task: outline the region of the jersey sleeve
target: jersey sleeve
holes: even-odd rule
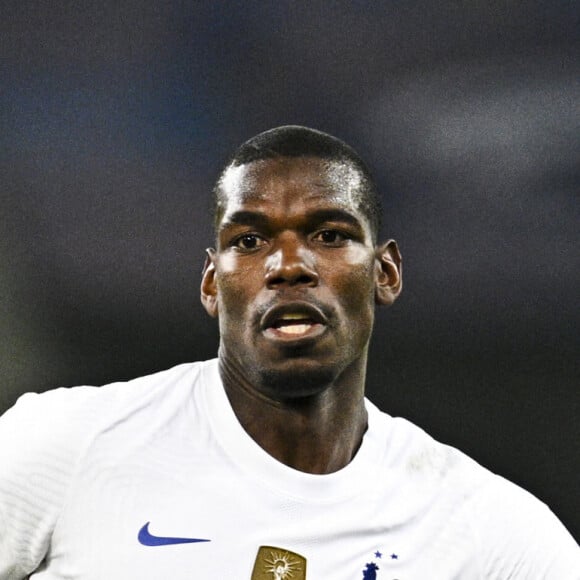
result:
[[[489,487],[477,501],[477,508],[474,515],[473,528],[478,539],[481,562],[480,567],[486,580],[527,580],[531,578],[535,580],[580,580],[580,548],[566,528],[546,505],[524,490],[498,476],[495,484]]]
[[[42,394],[27,394],[22,396],[15,405],[0,418],[0,580],[19,580],[25,578],[39,566],[46,554],[50,544],[51,535],[60,512],[73,473],[84,443],[87,439],[88,424],[93,413],[87,404],[87,397],[97,389],[92,386],[72,389],[60,389]]]

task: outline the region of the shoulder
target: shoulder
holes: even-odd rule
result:
[[[498,475],[493,475],[472,499],[470,507],[470,526],[481,551],[485,556],[482,560],[482,567],[487,571],[486,578],[540,578],[544,579],[569,578],[580,579],[580,549],[568,531],[546,504],[522,488]]]
[[[24,394],[0,419],[0,551],[3,555],[0,564],[0,579],[6,571],[3,566],[9,566],[7,574],[15,574],[20,570],[32,570],[39,564],[47,548],[51,532],[58,517],[76,469],[93,440],[101,433],[109,432],[132,417],[161,413],[169,406],[178,407],[183,399],[191,393],[201,369],[209,363],[191,363],[129,381],[109,384],[101,387],[85,386],[55,389],[41,394],[32,393]]]
[[[60,510],[70,476],[90,425],[90,406],[89,402],[97,392],[96,388],[84,387],[75,389],[60,389],[39,395],[31,393],[24,395],[0,419],[0,555],[0,578],[23,578],[38,566],[47,550],[51,532]]]
[[[497,579],[504,578],[580,578],[571,574],[573,570],[580,570],[580,549],[564,526],[545,504],[523,488],[490,471],[456,448],[440,443],[419,427],[402,418],[392,418],[376,409],[384,426],[383,433],[386,462],[390,470],[398,475],[399,484],[404,481],[405,497],[414,497],[423,502],[426,509],[443,514],[440,535],[447,533],[454,538],[459,530],[466,535],[483,578]]]
[[[44,447],[65,437],[73,446],[78,444],[78,439],[70,440],[78,428],[88,434],[91,425],[106,423],[110,413],[121,412],[126,408],[133,408],[142,406],[157,397],[169,396],[173,395],[173,388],[178,389],[185,381],[189,385],[195,381],[195,376],[205,363],[187,363],[159,372],[127,381],[112,383],[98,387],[92,386],[81,386],[57,388],[40,394],[34,393],[27,393],[21,396],[13,407],[0,417],[0,437],[10,435],[16,445],[23,444],[29,451],[35,438]]]
[[[367,403],[369,414],[369,425],[383,449],[383,462],[390,471],[396,473],[411,485],[425,486],[442,493],[453,488],[460,492],[460,488],[473,491],[485,483],[493,474],[456,448],[439,442],[420,427],[401,417],[392,417],[381,411],[371,403]]]
[[[27,393],[20,397],[16,404],[0,418],[0,442],[10,441],[10,445],[0,445],[0,461],[10,460],[27,463],[32,467],[36,462],[38,453],[52,455],[59,450],[74,455],[79,453],[95,431],[105,429],[125,416],[150,407],[155,408],[156,399],[175,403],[188,395],[195,384],[197,375],[206,363],[191,363],[179,365],[170,369],[127,381],[112,383],[102,386],[82,386],[54,389],[41,394]]]

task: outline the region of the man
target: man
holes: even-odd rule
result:
[[[401,258],[395,241],[377,245],[379,201],[367,168],[350,147],[330,136],[304,127],[282,127],[259,135],[240,147],[215,185],[217,248],[208,250],[200,295],[207,312],[219,320],[220,347],[218,360],[189,364],[123,384],[58,390],[40,395],[27,395],[0,420],[0,579],[69,579],[201,579],[355,580],[580,578],[580,550],[566,530],[543,504],[521,489],[482,468],[458,451],[440,444],[405,420],[388,417],[364,398],[365,373],[375,305],[391,305],[401,292]]]

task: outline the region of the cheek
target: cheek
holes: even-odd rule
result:
[[[216,272],[217,294],[220,315],[225,318],[233,314],[239,315],[240,313],[244,312],[248,303],[258,290],[259,284],[257,274],[254,270],[246,265],[240,264],[235,259],[226,259],[221,262]]]
[[[216,274],[219,280],[221,279],[224,290],[228,287],[230,292],[246,291],[246,286],[250,292],[264,283],[264,259],[259,257],[249,256],[239,256],[233,253],[228,253],[221,256],[216,268]]]
[[[375,260],[374,251],[363,250],[357,249],[359,250],[353,250],[347,255],[351,259],[347,261],[350,271],[354,281],[361,287],[366,287],[370,288],[374,287],[374,274]]]
[[[244,315],[247,303],[245,287],[241,283],[237,275],[233,274],[222,273],[217,279],[217,287],[218,291],[217,296],[219,314],[218,319],[220,334],[221,336],[238,337],[233,339],[236,343],[244,326]]]
[[[367,310],[374,313],[374,294],[375,290],[374,277],[374,255],[372,260],[366,254],[361,256],[359,252],[349,256],[351,258],[343,261],[340,268],[336,268],[336,263],[330,266],[328,275],[332,285],[337,292],[338,296],[342,297],[341,301],[350,312],[356,312],[361,313]]]
[[[240,280],[237,275],[227,274],[222,274],[217,280],[217,296],[221,315],[227,314],[233,310],[237,312],[236,306],[241,306],[241,303],[245,294],[244,287],[240,285]]]

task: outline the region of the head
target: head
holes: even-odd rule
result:
[[[208,250],[202,283],[202,301],[209,314],[219,318],[220,336],[220,358],[264,395],[280,399],[315,395],[348,376],[364,377],[367,352],[374,320],[375,305],[391,305],[401,291],[401,259],[394,240],[379,245],[376,241],[380,223],[380,204],[374,183],[364,164],[352,149],[334,137],[304,127],[282,127],[259,135],[241,146],[221,174],[215,188],[216,212],[216,248]]]
[[[344,172],[344,177],[356,182],[356,187],[352,187],[352,192],[356,196],[354,200],[362,214],[367,218],[375,243],[381,226],[382,214],[381,200],[369,170],[356,151],[344,142],[326,133],[301,126],[282,126],[261,133],[242,144],[236,151],[226,164],[219,177],[213,191],[214,207],[214,226],[217,232],[227,201],[224,195],[223,181],[229,177],[232,169],[257,161],[285,157],[313,157],[330,161],[349,169]]]

